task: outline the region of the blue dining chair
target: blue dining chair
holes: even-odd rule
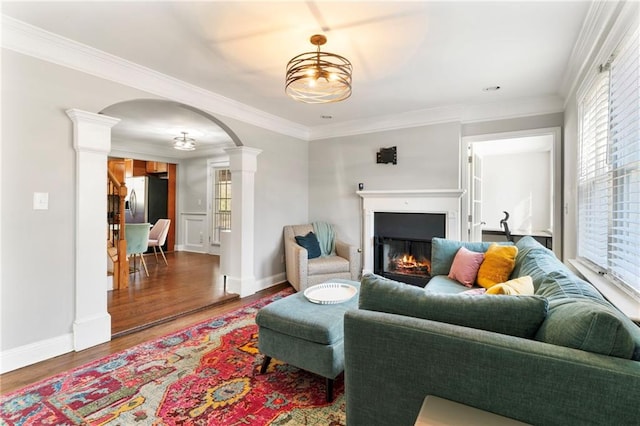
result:
[[[135,268],[135,257],[139,255],[147,277],[149,276],[148,270],[143,255],[143,253],[147,251],[150,229],[150,223],[137,223],[133,224],[125,224],[125,238],[127,245],[126,253],[128,258],[132,254],[134,261],[134,270]]]

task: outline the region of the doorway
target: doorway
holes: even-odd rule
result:
[[[473,136],[462,138],[462,182],[465,192],[462,205],[463,229],[467,228],[467,238],[472,241],[506,241],[505,228],[501,221],[505,220],[515,240],[529,234],[551,249],[561,259],[562,230],[561,221],[562,216],[560,134],[559,127],[526,131]]]

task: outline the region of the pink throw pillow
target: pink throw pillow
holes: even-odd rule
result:
[[[474,252],[469,250],[462,246],[457,252],[454,259],[449,273],[448,278],[453,279],[468,287],[472,287],[475,282],[479,268],[483,261],[484,257],[483,253]]]

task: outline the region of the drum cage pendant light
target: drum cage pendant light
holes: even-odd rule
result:
[[[195,139],[187,137],[188,133],[183,131],[181,137],[175,137],[173,144],[174,149],[185,151],[191,151],[195,150]]]
[[[307,52],[294,57],[287,63],[285,92],[295,100],[307,103],[328,103],[341,101],[348,98],[352,91],[352,66],[349,60],[339,55],[320,51],[320,46],[325,44],[327,40],[324,35],[313,35],[310,39],[311,43],[317,47],[317,52]]]

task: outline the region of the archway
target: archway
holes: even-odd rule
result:
[[[67,112],[74,124],[74,144],[77,154],[76,175],[78,215],[76,257],[76,315],[74,323],[74,350],[80,350],[110,340],[110,317],[106,310],[107,294],[106,290],[107,268],[104,247],[104,213],[106,209],[107,158],[112,149],[111,128],[119,121],[117,117],[108,116],[111,107],[105,109],[99,114],[71,109]],[[221,149],[228,152],[232,173],[236,172],[239,177],[234,184],[234,192],[240,195],[240,206],[234,218],[233,236],[230,245],[230,255],[239,260],[229,271],[229,290],[244,296],[254,293],[255,281],[253,270],[253,180],[256,168],[256,157],[260,151],[244,147],[234,132],[210,114],[185,105],[170,101],[140,100],[144,103],[165,102],[213,121],[221,128],[232,142],[231,147],[227,146]],[[87,205],[87,200],[91,200],[89,208],[81,208]]]

